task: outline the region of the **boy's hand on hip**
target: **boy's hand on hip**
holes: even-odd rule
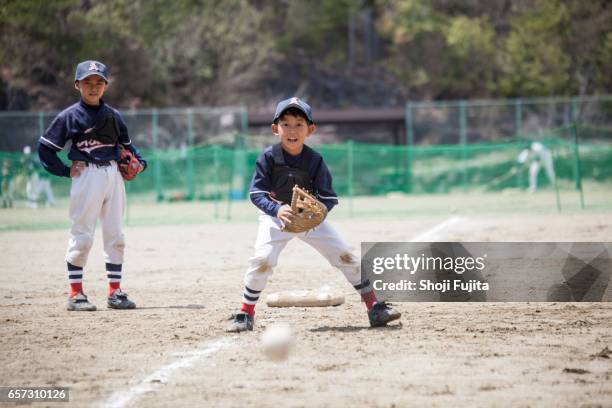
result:
[[[284,204],[279,209],[277,214],[277,218],[285,225],[290,224],[293,219],[295,215],[290,205]]]
[[[74,161],[71,166],[70,171],[70,176],[71,178],[75,178],[79,177],[81,173],[85,168],[86,167],[85,162],[81,161]]]

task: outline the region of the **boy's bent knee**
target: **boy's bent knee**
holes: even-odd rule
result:
[[[332,265],[340,268],[349,267],[356,267],[360,266],[359,258],[352,253],[348,251],[339,254],[336,259],[331,259],[330,262]]]
[[[268,272],[273,268],[269,261],[269,258],[265,256],[258,256],[250,259],[249,261],[250,267],[249,269],[257,273],[264,273]]]
[[[344,252],[339,257],[342,264],[347,265],[353,266],[357,264],[358,264],[359,260],[358,259],[355,255],[350,252]]]
[[[105,247],[111,249],[111,248],[116,251],[123,252],[125,248],[125,241],[124,234],[121,234],[109,239],[105,242]]]
[[[71,243],[70,248],[71,251],[80,252],[89,252],[89,251],[93,245],[93,237],[86,235],[88,236],[82,235],[74,236]]]
[[[85,264],[92,246],[93,246],[93,237],[87,236],[74,236],[70,241],[68,250],[66,260],[72,264],[77,265],[83,265]]]

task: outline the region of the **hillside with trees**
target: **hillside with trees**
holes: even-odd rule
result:
[[[85,59],[99,59],[108,64],[113,81],[108,93],[115,106],[136,108],[205,105],[212,106],[243,104],[254,110],[288,95],[299,94],[321,107],[375,107],[401,105],[406,100],[440,100],[466,98],[602,94],[612,91],[612,2],[601,0],[430,0],[322,0],[318,1],[206,0],[126,0],[104,1],[82,0],[3,0],[0,4],[0,110],[53,110],[72,102],[76,95],[72,87],[75,63]]]

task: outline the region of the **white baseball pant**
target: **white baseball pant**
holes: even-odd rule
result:
[[[122,230],[122,217],[124,212],[126,195],[124,181],[115,161],[112,161],[110,166],[100,167],[90,164],[83,169],[79,177],[73,178],[70,194],[70,208],[69,213],[72,224],[66,257],[66,261],[78,267],[84,267],[93,243],[94,236],[97,219],[101,220],[104,248],[105,263],[123,264],[125,240]]]
[[[341,270],[352,286],[361,284],[361,277],[360,260],[352,253],[352,249],[339,235],[327,220],[311,231],[300,233],[293,233],[281,231],[281,222],[276,218],[262,213],[259,217],[258,233],[255,244],[255,253],[253,257],[249,258],[248,265],[244,280],[245,286],[254,291],[260,292],[265,288],[267,281],[277,263],[280,253],[290,240],[296,237],[310,245],[325,257],[331,265]],[[243,299],[246,304],[255,304],[258,300]]]

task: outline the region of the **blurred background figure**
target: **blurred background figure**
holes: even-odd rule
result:
[[[26,175],[27,182],[26,183],[26,205],[30,208],[38,208],[40,194],[44,193],[46,200],[45,202],[46,206],[55,206],[55,201],[50,180],[37,158],[35,158],[29,145],[26,145],[23,149],[22,168]]]
[[[13,177],[10,160],[8,158],[5,158],[2,164],[2,168],[0,172],[0,189],[2,200],[2,208],[12,208],[13,204],[14,190],[14,184]]]
[[[541,167],[544,167],[550,183],[554,186],[555,184],[555,174],[552,156],[551,152],[541,142],[532,142],[529,148],[523,150],[519,155],[517,161],[522,164],[529,164],[529,192],[535,192],[537,189],[538,177]]]

